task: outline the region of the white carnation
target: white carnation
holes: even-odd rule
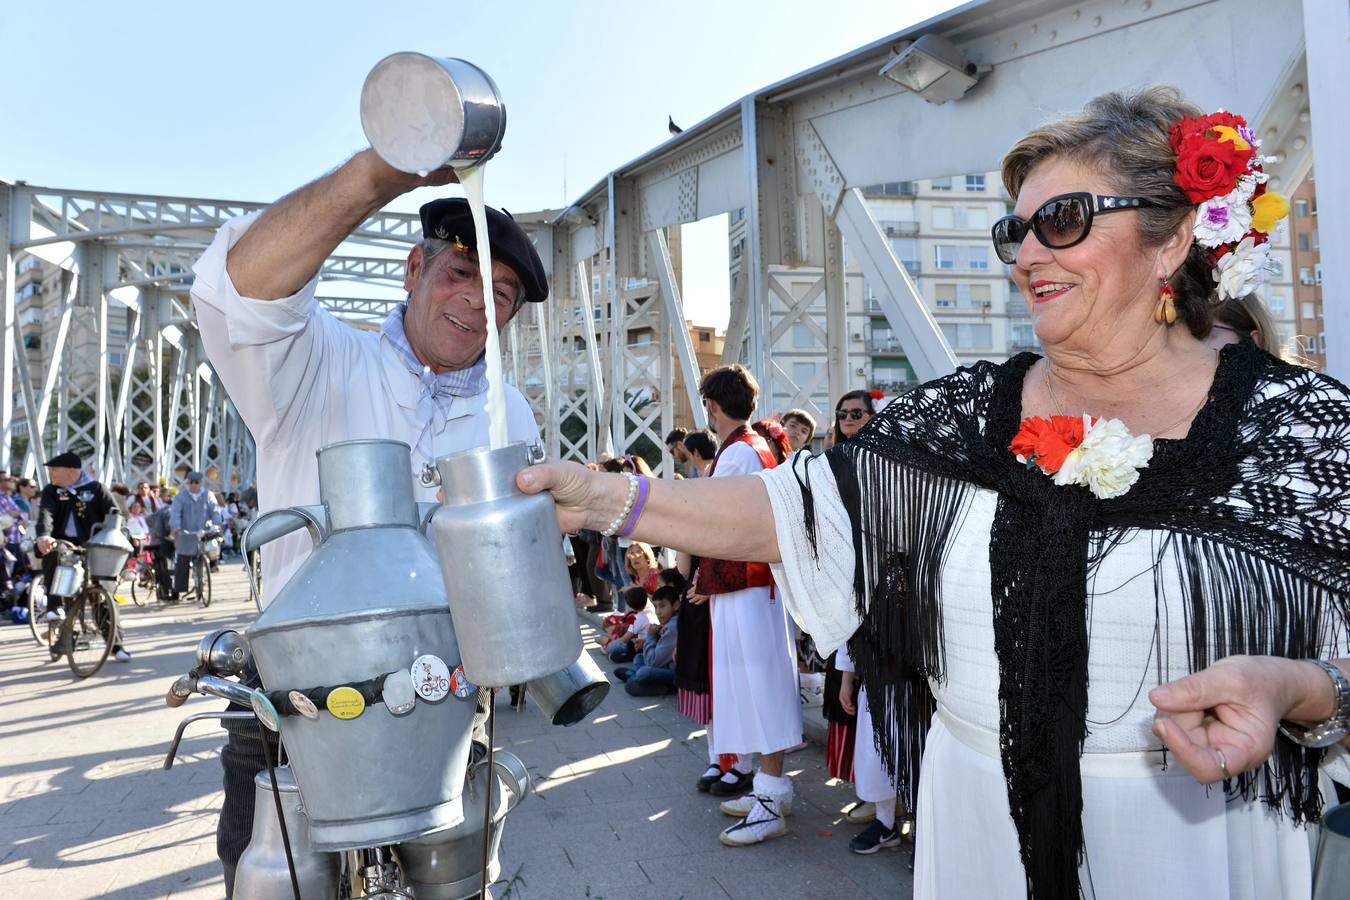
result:
[[[1246,237],[1231,251],[1219,259],[1214,274],[1217,283],[1220,300],[1236,299],[1253,292],[1263,284],[1268,261],[1269,245],[1265,243],[1257,245],[1252,237]]]
[[[1123,495],[1138,481],[1140,469],[1148,465],[1153,452],[1152,440],[1148,435],[1134,436],[1119,419],[1099,420],[1086,429],[1083,442],[1074,452],[1080,456],[1076,462],[1078,483],[1084,483],[1099,499],[1109,499]]]
[[[1224,196],[1211,198],[1198,206],[1193,234],[1200,245],[1211,248],[1240,240],[1251,228],[1252,213],[1249,201],[1250,191],[1244,192],[1242,181],[1244,176],[1239,179],[1239,187]],[[1254,190],[1254,179],[1251,186]]]

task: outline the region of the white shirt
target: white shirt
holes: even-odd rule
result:
[[[194,267],[196,278],[191,292],[202,340],[213,366],[257,444],[257,482],[260,511],[319,503],[316,451],[339,441],[375,438],[399,440],[414,448],[424,425],[416,417],[421,385],[379,333],[351,328],[326,311],[316,301],[317,274],[293,296],[265,302],[239,295],[226,270],[226,254],[257,217],[256,213],[227,221]],[[434,435],[432,458],[489,444],[485,394],[454,398],[442,429]],[[310,552],[310,538],[303,531],[272,542],[263,556],[265,602],[271,599]],[[505,387],[509,440],[535,443],[539,429],[525,398],[509,384]],[[423,486],[414,476],[416,499],[434,501],[436,488]],[[413,453],[413,475],[433,460]]]

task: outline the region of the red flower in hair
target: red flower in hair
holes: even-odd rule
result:
[[[1176,172],[1173,177],[1176,184],[1186,192],[1192,203],[1198,204],[1215,197],[1223,196],[1234,190],[1239,176],[1246,173],[1253,152],[1251,147],[1240,151],[1234,143],[1208,138],[1201,135],[1189,135],[1183,139],[1178,155]]]
[[[870,398],[875,401],[884,399],[884,391],[874,388],[869,391]]]
[[[1041,417],[1032,417],[1024,419],[1017,434],[1009,445],[1010,451],[1029,466],[1034,464],[1046,473],[1053,474],[1059,470],[1068,454],[1082,443],[1084,436],[1084,422],[1081,416],[1054,416],[1048,419]]]
[[[1183,140],[1187,137],[1196,135],[1205,136],[1216,126],[1227,126],[1239,131],[1248,125],[1244,117],[1226,112],[1220,111],[1208,115],[1184,118],[1174,124],[1170,130],[1170,140],[1173,150],[1179,153]]]

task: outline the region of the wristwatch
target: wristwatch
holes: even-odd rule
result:
[[[1329,719],[1317,725],[1306,727],[1285,721],[1280,723],[1279,730],[1289,739],[1300,745],[1311,748],[1324,748],[1344,740],[1350,733],[1350,681],[1337,665],[1325,660],[1309,660],[1324,670],[1332,681],[1336,694],[1336,710]]]

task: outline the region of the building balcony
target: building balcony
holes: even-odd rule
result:
[[[903,222],[893,222],[887,224],[882,228],[887,238],[910,237],[915,237],[919,234],[920,228],[918,221],[905,221]]]
[[[902,354],[905,352],[898,339],[894,337],[885,337],[871,336],[868,341],[868,348],[872,353],[885,354]]]

